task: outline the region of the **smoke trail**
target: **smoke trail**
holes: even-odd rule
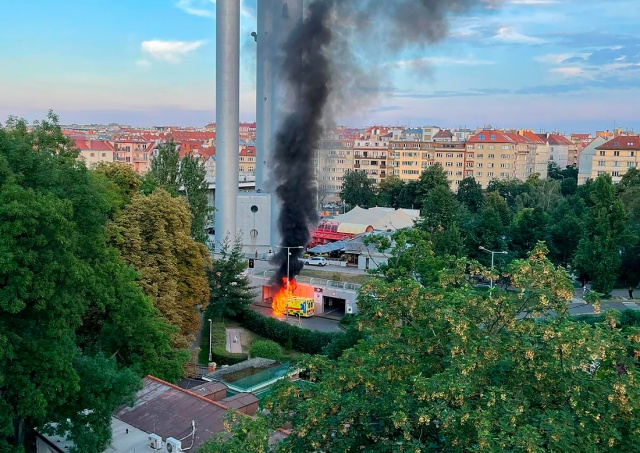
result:
[[[283,46],[284,59],[282,71],[291,91],[290,112],[279,125],[274,151],[276,191],[282,205],[278,225],[282,238],[281,247],[273,260],[279,267],[273,283],[280,284],[288,269],[291,277],[298,275],[303,266],[299,260],[303,250],[286,248],[308,245],[311,230],[318,222],[313,165],[313,155],[318,146],[327,116],[340,104],[352,106],[353,93],[361,94],[364,86],[376,86],[376,68],[371,66],[392,51],[421,48],[440,41],[448,35],[450,15],[467,12],[472,7],[493,8],[502,0],[313,0],[307,8],[304,21],[292,33]],[[287,256],[290,250],[289,267]]]
[[[334,1],[316,1],[310,4],[305,21],[293,31],[284,46],[286,56],[283,66],[287,81],[294,96],[292,111],[282,122],[276,135],[274,154],[275,165],[274,172],[278,184],[276,192],[281,202],[281,209],[278,224],[282,238],[281,248],[275,257],[275,261],[279,266],[279,271],[275,276],[275,282],[279,284],[289,271],[291,276],[298,275],[303,266],[299,259],[304,250],[287,248],[307,245],[310,238],[310,226],[316,224],[318,220],[316,209],[316,190],[312,164],[313,154],[321,137],[323,112],[329,96],[331,80],[330,66],[326,50],[332,39],[332,33],[327,21]],[[292,256],[286,256],[290,250]]]

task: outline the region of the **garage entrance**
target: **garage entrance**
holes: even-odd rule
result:
[[[324,314],[334,316],[340,317],[344,316],[345,312],[346,300],[342,298],[331,297],[329,296],[324,296],[324,305],[323,303],[324,310]]]

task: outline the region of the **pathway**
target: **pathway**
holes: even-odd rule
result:
[[[233,353],[242,353],[242,334],[245,329],[239,328],[227,328],[226,331],[226,351]]]

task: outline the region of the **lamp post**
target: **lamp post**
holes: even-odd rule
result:
[[[212,319],[208,319],[209,325],[209,350],[208,361],[210,364],[213,360],[212,359]]]
[[[274,246],[276,247],[287,250],[287,284],[285,298],[285,321],[288,322],[288,305],[289,295],[290,273],[290,261],[291,249],[304,249],[304,246],[291,246],[287,247],[283,246]]]
[[[494,255],[497,254],[506,254],[509,252],[505,251],[492,251],[480,245],[479,249],[487,252],[491,253],[491,271],[493,271],[494,265]],[[490,282],[490,288],[493,288],[493,280],[491,277]]]

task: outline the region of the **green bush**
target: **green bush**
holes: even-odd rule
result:
[[[286,345],[290,341],[294,349],[301,352],[311,354],[318,354],[322,353],[322,349],[338,336],[345,335],[342,333],[332,333],[312,331],[287,324],[276,319],[264,316],[250,310],[244,310],[238,319],[243,326],[249,330],[261,336],[274,341],[281,345]]]
[[[281,354],[281,350],[279,345],[275,342],[270,340],[257,340],[252,343],[250,349],[250,354],[252,358],[257,357],[276,360],[280,359]]]

